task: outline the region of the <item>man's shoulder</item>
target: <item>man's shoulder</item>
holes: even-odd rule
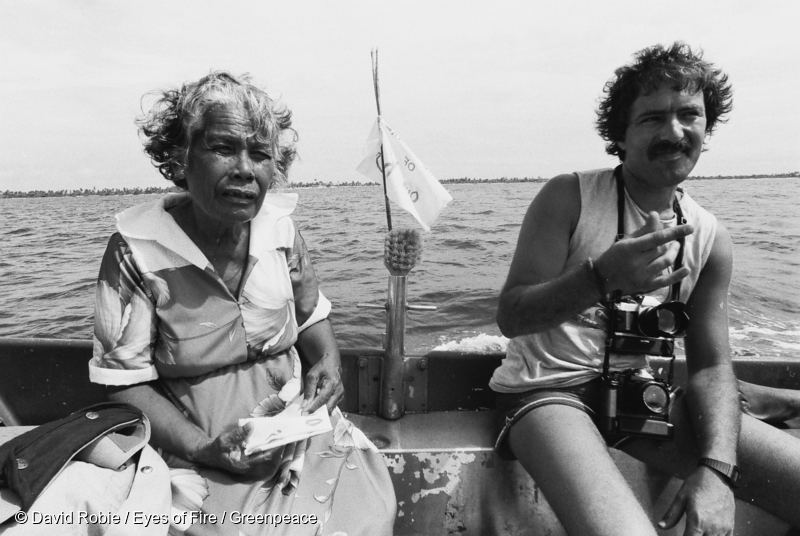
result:
[[[716,217],[709,211],[703,207],[694,199],[691,196],[688,192],[684,191],[680,201],[681,207],[690,219],[697,219],[704,223],[716,222]]]
[[[608,178],[613,177],[614,171],[615,168],[599,168],[595,169],[574,172],[573,174],[580,178],[584,177],[587,178]]]

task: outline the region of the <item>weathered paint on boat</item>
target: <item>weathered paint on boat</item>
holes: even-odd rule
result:
[[[492,452],[493,393],[486,387],[491,373],[503,357],[499,354],[484,355],[453,352],[436,352],[404,358],[406,415],[393,422],[377,416],[382,349],[343,350],[344,381],[347,394],[339,407],[382,449],[395,487],[398,504],[395,532],[398,536],[443,534],[557,536],[566,534],[538,488],[517,462],[502,460]],[[88,383],[86,364],[91,354],[90,341],[30,339],[0,339],[0,416],[10,425],[38,425],[105,398],[104,388]],[[623,453],[612,450],[612,455],[643,505],[654,519],[665,512],[681,481],[651,469]],[[738,376],[754,383],[800,389],[800,361],[748,359],[733,362]],[[792,536],[800,533],[767,513],[737,501],[736,536]],[[685,363],[679,359],[676,366],[676,382],[685,383]],[[682,523],[676,528],[659,534],[683,535]],[[666,369],[667,361],[655,360],[654,370]]]

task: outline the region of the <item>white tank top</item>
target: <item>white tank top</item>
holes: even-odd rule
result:
[[[489,385],[494,391],[512,393],[547,387],[565,387],[586,382],[600,375],[605,355],[606,325],[607,311],[598,303],[556,327],[538,332],[513,338],[509,343],[506,358],[494,373]],[[575,231],[571,237],[564,272],[571,270],[591,257],[596,259],[614,243],[617,230],[617,189],[612,168],[578,173],[581,199],[581,211]],[[681,281],[680,301],[686,302],[695,286],[711,250],[717,227],[716,219],[685,194],[680,194],[680,205],[687,222],[694,226],[694,233],[685,238],[683,266],[689,267],[690,275]],[[644,224],[646,215],[625,192],[624,231],[628,236]],[[645,355],[611,354],[611,367],[615,369],[644,368],[648,365]],[[662,302],[667,296],[670,288],[664,288],[649,294]],[[665,226],[675,226],[677,221],[674,217],[669,221],[663,221]]]

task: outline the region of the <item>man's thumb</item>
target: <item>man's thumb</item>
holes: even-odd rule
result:
[[[683,514],[685,505],[685,501],[681,497],[676,497],[664,515],[661,521],[658,522],[659,529],[670,529],[677,525]]]

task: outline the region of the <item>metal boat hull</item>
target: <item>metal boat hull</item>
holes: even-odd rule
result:
[[[502,358],[501,354],[482,355],[466,353],[438,352],[405,358],[406,415],[394,421],[375,416],[378,409],[377,393],[380,382],[381,349],[345,350],[342,356],[347,394],[340,407],[381,449],[393,480],[398,503],[395,531],[396,535],[502,535],[557,536],[566,534],[540,490],[518,463],[501,459],[493,452],[492,406],[493,395],[487,386],[489,376]],[[0,339],[0,415],[8,426],[0,435],[0,441],[26,426],[42,424],[105,398],[104,388],[88,383],[87,363],[91,355],[90,341],[30,339]],[[611,454],[647,512],[655,519],[664,513],[681,483],[678,479],[648,468],[624,453],[612,450]],[[800,363],[794,361],[750,359],[734,361],[737,376],[755,383],[790,388],[800,388]],[[769,514],[742,502],[737,502],[736,536],[786,536],[800,534]],[[679,360],[675,371],[678,383],[685,382],[685,363]],[[683,535],[682,525],[660,534]]]

